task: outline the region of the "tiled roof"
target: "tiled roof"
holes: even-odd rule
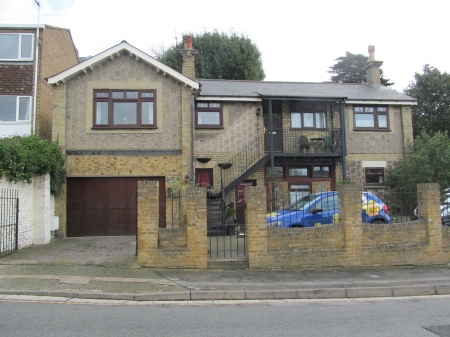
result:
[[[346,100],[397,101],[409,102],[413,103],[417,100],[395,90],[379,85],[338,83],[326,82],[321,83],[293,82],[281,82],[247,81],[216,80],[196,79],[201,85],[200,96],[229,97],[243,97],[256,98],[260,96],[281,97],[287,97],[346,98]]]

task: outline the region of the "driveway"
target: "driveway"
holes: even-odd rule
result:
[[[43,245],[35,245],[21,249],[15,254],[0,259],[0,264],[41,264],[64,265],[82,265],[131,268],[138,268],[137,261],[135,254],[136,250],[136,236],[121,236],[119,237],[87,237],[65,238],[54,238],[49,244]]]

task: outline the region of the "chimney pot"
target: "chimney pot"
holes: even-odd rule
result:
[[[369,45],[368,49],[369,55],[369,61],[375,61],[375,57],[374,55],[375,51],[375,47],[373,45]]]
[[[192,37],[190,35],[186,35],[188,36],[185,36],[185,49],[192,49]]]

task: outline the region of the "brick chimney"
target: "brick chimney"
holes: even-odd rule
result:
[[[183,49],[179,51],[180,55],[181,66],[182,70],[182,74],[192,79],[195,79],[195,59],[198,52],[197,50],[193,49],[192,48],[192,37],[188,35],[184,37],[184,49]]]
[[[372,44],[368,48],[369,56],[369,60],[367,65],[364,69],[366,70],[367,82],[372,85],[381,85],[381,77],[380,68],[383,63],[382,61],[375,61],[375,48]]]

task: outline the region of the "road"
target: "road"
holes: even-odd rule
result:
[[[125,305],[79,304],[68,304],[25,302],[0,302],[0,336],[59,336],[181,336],[185,337],[196,336],[247,337],[252,336],[324,336],[328,337],[337,336],[408,336],[441,337],[450,336],[450,296],[395,299],[377,299],[330,301],[300,301],[228,302],[223,304],[197,303],[190,305],[186,303],[158,305],[129,304]]]

